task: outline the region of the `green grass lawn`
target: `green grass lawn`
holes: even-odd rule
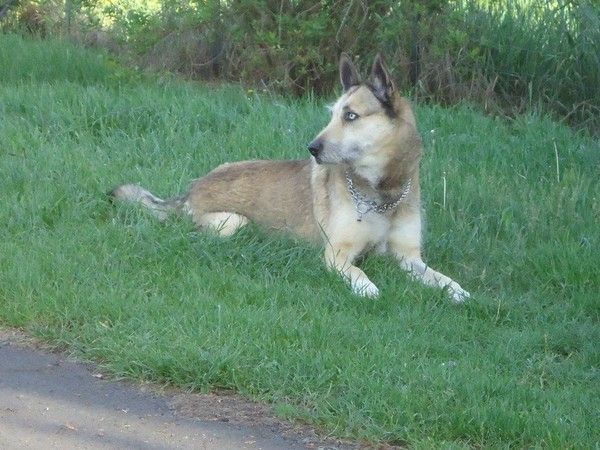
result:
[[[415,448],[529,447],[588,448],[599,447],[600,279],[600,143],[544,118],[529,116],[510,122],[483,116],[466,107],[419,106],[416,111],[426,150],[422,165],[423,202],[427,211],[424,257],[430,264],[458,281],[473,296],[465,306],[452,305],[443,292],[414,283],[387,258],[369,255],[361,265],[382,293],[376,302],[353,296],[343,282],[323,267],[320,249],[285,237],[273,237],[252,226],[225,240],[196,232],[189,221],[174,218],[162,224],[137,208],[111,205],[104,193],[121,182],[137,182],[163,197],[183,192],[190,180],[222,162],[241,159],[307,157],[305,146],[328,120],[324,99],[291,100],[250,93],[238,87],[205,85],[131,75],[102,56],[55,41],[31,42],[0,34],[0,227],[0,325],[16,326],[98,364],[116,376],[166,383],[201,391],[224,387],[273,404],[278,415],[309,422],[332,435],[407,444]]]

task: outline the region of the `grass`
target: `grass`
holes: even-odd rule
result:
[[[572,126],[600,134],[600,2],[596,0],[457,0],[415,1],[374,0],[369,2],[321,2],[319,8],[308,7],[304,2],[247,1],[243,2],[130,0],[99,0],[75,3],[64,11],[52,2],[36,0],[17,4],[0,24],[0,29],[26,30],[49,35],[71,35],[85,42],[110,48],[131,65],[175,72],[189,77],[233,80],[286,93],[329,92],[338,82],[337,59],[341,51],[351,52],[364,69],[368,68],[376,53],[382,50],[396,78],[422,100],[428,99],[436,103],[451,104],[467,100],[487,112],[512,117],[529,111],[546,112]]]
[[[414,283],[385,257],[369,256],[361,265],[383,293],[377,302],[354,297],[338,278],[324,270],[319,249],[286,237],[272,237],[251,226],[228,240],[197,233],[188,221],[174,219],[163,225],[139,209],[111,205],[104,193],[119,182],[137,182],[166,197],[184,190],[190,180],[223,161],[252,158],[294,158],[306,156],[305,145],[328,119],[322,99],[293,100],[250,94],[238,88],[140,78],[115,67],[105,57],[55,41],[24,41],[12,35],[0,35],[0,72],[0,219],[5,237],[0,244],[0,324],[16,326],[102,366],[115,376],[166,383],[201,391],[224,387],[272,404],[281,416],[307,421],[334,435],[427,448],[515,447],[588,448],[599,447],[599,274],[600,158],[598,141],[539,116],[525,116],[509,122],[483,117],[467,106],[416,108],[426,149],[421,180],[427,212],[426,261],[456,279],[473,294],[469,303],[457,308],[441,292]],[[442,180],[448,185],[444,205]]]
[[[595,88],[600,82],[600,3],[585,0],[576,2],[537,0],[458,0],[456,7],[462,23],[457,29],[461,40],[469,42],[462,44],[462,50],[470,56],[461,61],[456,76],[464,80],[472,79],[474,73],[481,72],[488,81],[496,79],[494,89],[495,97],[504,103],[504,110],[512,114],[535,109],[554,112],[560,119],[572,125],[587,126],[590,131],[599,130],[600,94]]]

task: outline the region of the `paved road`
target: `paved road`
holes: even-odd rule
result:
[[[0,449],[146,449],[268,449],[287,450],[307,448],[298,441],[286,438],[269,429],[239,426],[221,422],[195,420],[175,413],[170,409],[168,396],[162,396],[132,384],[107,381],[95,377],[89,367],[71,360],[62,355],[51,354],[18,343],[13,334],[0,330]]]

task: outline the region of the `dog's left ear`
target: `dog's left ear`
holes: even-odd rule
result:
[[[342,53],[340,57],[339,70],[340,75],[340,79],[344,92],[348,91],[352,87],[360,83],[360,78],[358,72],[355,67],[350,57],[346,54]]]
[[[381,54],[377,54],[372,67],[370,78],[370,83],[372,87],[374,95],[383,103],[389,103],[395,88],[394,84],[387,68],[386,67]]]

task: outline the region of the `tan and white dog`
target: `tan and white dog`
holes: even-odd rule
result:
[[[115,199],[138,202],[150,208],[158,218],[164,218],[171,211],[190,215],[199,227],[216,229],[222,236],[230,235],[251,220],[268,228],[288,231],[300,237],[324,242],[326,264],[344,277],[357,295],[377,297],[378,289],[362,270],[353,264],[358,256],[370,249],[391,253],[402,268],[427,285],[446,289],[455,302],[463,302],[469,295],[457,282],[427,266],[421,258],[421,213],[419,179],[419,163],[423,149],[409,102],[400,96],[380,56],[375,59],[370,76],[366,82],[361,82],[356,69],[349,57],[343,54],[340,61],[340,77],[344,92],[331,109],[332,116],[330,122],[309,145],[310,159],[290,161],[247,161],[223,164],[201,178],[194,181],[186,194],[171,200],[162,200],[137,185],[124,185],[112,190]]]

